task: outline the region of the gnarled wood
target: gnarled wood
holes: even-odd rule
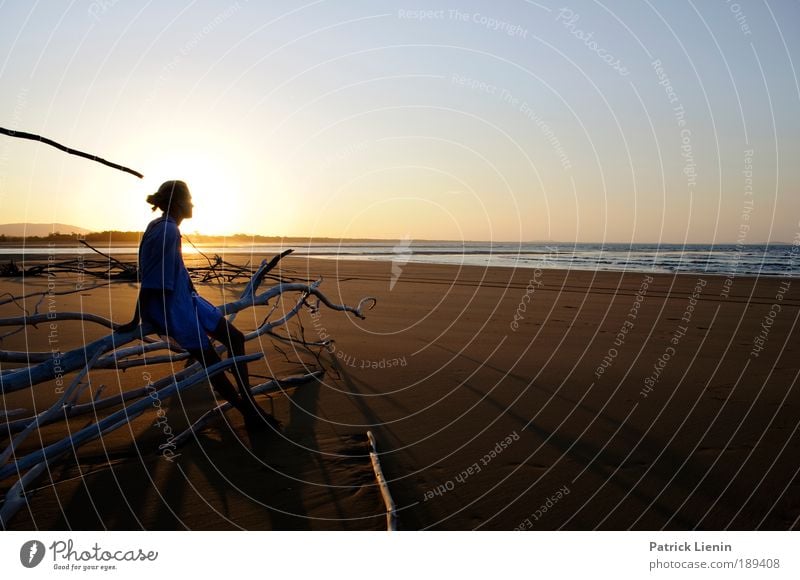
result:
[[[53,465],[81,446],[124,425],[152,408],[154,396],[162,401],[205,381],[210,377],[238,364],[254,361],[264,356],[260,353],[226,359],[206,369],[197,361],[178,372],[125,392],[101,398],[101,387],[90,402],[77,404],[78,397],[89,385],[82,382],[89,369],[128,368],[178,362],[189,359],[189,354],[165,340],[151,336],[155,329],[145,323],[124,332],[119,330],[120,325],[101,316],[83,312],[60,312],[40,314],[37,305],[35,311],[21,316],[0,318],[0,326],[24,328],[57,321],[91,322],[115,330],[107,335],[63,353],[36,352],[0,351],[0,363],[23,364],[20,368],[0,369],[0,394],[15,392],[79,371],[58,401],[50,407],[34,416],[14,418],[27,412],[23,409],[6,410],[0,417],[0,433],[7,433],[11,439],[0,457],[0,480],[13,476],[19,478],[8,492],[0,513],[0,525],[5,527],[16,512],[28,501],[25,494],[35,480]],[[274,332],[275,328],[285,325],[305,308],[315,311],[323,305],[331,309],[364,318],[364,310],[373,308],[377,300],[370,297],[364,298],[355,306],[334,303],[320,290],[321,280],[288,281],[281,277],[269,276],[276,284],[259,293],[259,287],[280,259],[292,252],[288,249],[268,262],[264,260],[252,275],[238,299],[216,307],[232,322],[241,310],[273,303],[273,308],[258,327],[245,335],[246,342],[265,334],[299,343],[306,347],[323,347],[330,340],[306,342],[305,338],[283,337]],[[16,453],[30,434],[48,424],[114,407],[124,406],[70,435],[16,458]],[[252,388],[252,394],[271,392],[319,378],[325,373],[320,370],[303,376],[272,380]],[[173,441],[184,442],[213,418],[231,407],[228,402],[209,411]],[[284,295],[296,295],[294,305],[275,321],[270,319]],[[4,303],[15,302],[20,298],[12,297]],[[308,302],[311,296],[316,299],[314,306]],[[226,349],[221,345],[215,348],[221,353]]]

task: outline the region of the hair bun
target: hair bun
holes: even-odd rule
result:
[[[146,202],[153,206],[152,210],[160,209],[167,212],[173,198],[181,198],[185,199],[190,197],[190,193],[188,187],[185,182],[177,180],[174,180],[165,182],[160,186],[158,191],[150,195],[146,198]]]
[[[154,211],[158,208],[159,202],[157,194],[151,194],[146,198],[146,202],[150,205],[152,205],[152,211]]]

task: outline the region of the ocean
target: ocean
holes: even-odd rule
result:
[[[401,241],[361,243],[354,242],[298,244],[208,245],[197,248],[207,255],[219,254],[230,261],[236,255],[268,256],[292,247],[295,255],[329,259],[347,259],[465,265],[618,271],[702,273],[728,275],[769,276],[796,276],[800,274],[800,244],[742,245],[658,244],[603,244],[447,242]],[[0,255],[21,254],[31,257],[52,254],[61,260],[93,253],[87,247],[73,246],[0,246]],[[100,248],[103,252],[115,255],[136,253],[135,247],[120,245]],[[184,252],[187,257],[196,250],[185,243]]]

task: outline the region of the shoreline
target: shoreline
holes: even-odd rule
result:
[[[558,265],[495,264],[455,263],[443,261],[414,260],[400,261],[389,259],[392,254],[368,255],[361,257],[346,256],[342,257],[333,255],[329,256],[292,254],[290,260],[319,260],[329,262],[340,262],[398,264],[401,269],[410,264],[458,268],[503,269],[511,271],[526,271],[541,270],[590,273],[599,275],[608,274],[614,275],[623,274],[629,275],[649,274],[663,276],[703,275],[726,278],[765,279],[784,279],[795,280],[800,279],[800,271],[796,274],[771,272],[763,273],[712,272],[700,270],[652,269],[634,269],[592,268],[588,266],[576,265],[569,267]],[[51,254],[0,254],[0,265],[15,260],[20,268],[46,264]],[[274,254],[261,252],[237,252],[222,254],[223,259],[227,261],[237,258],[242,258],[241,265],[249,262],[251,266],[256,265],[263,259],[270,260]],[[208,264],[201,255],[193,252],[184,254],[184,259],[188,267],[204,266]],[[135,262],[139,259],[137,252],[111,254],[114,258],[121,261]],[[75,253],[73,258],[78,259],[87,256],[103,257],[87,248],[87,252]],[[68,254],[55,254],[55,261],[68,260]],[[102,252],[104,248],[96,248]]]

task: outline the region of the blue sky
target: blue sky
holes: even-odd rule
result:
[[[138,2],[105,0],[94,2],[5,2],[0,5],[0,126],[35,132],[133,167],[146,174],[144,181],[32,143],[5,138],[0,142],[0,200],[3,222],[63,222],[95,229],[142,229],[151,215],[143,198],[165,179],[184,178],[196,195],[196,217],[182,229],[218,233],[431,239],[676,242],[791,241],[800,229],[799,169],[800,93],[797,80],[800,9],[797,2],[497,2]]]

